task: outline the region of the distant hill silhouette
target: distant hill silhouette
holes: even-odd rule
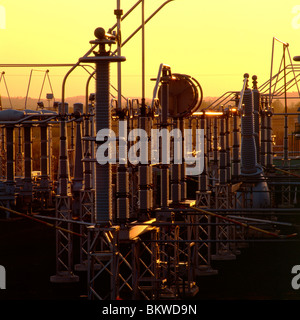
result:
[[[8,97],[1,97],[2,105],[2,109],[7,109],[11,108],[11,104],[13,109],[21,110],[25,109],[25,104],[26,98],[24,97],[12,97],[11,96],[10,101]],[[37,104],[39,101],[37,98],[32,98],[28,97],[26,105],[26,109],[30,109],[35,110],[37,109]],[[85,97],[83,96],[76,96],[78,97],[74,97],[66,98],[66,102],[70,104],[68,105],[72,105],[75,103],[84,103],[85,101]],[[50,105],[51,110],[53,106],[53,100],[49,101],[45,99],[41,99],[40,102],[41,100],[44,104],[44,106],[47,110],[49,105]],[[54,100],[59,102],[60,102],[59,98]]]
[[[9,101],[8,97],[1,97],[1,103],[3,109],[10,109],[12,104],[12,108],[17,110],[21,110],[25,109],[25,97],[11,97]],[[288,104],[289,112],[295,112],[300,105],[300,99],[297,92],[288,92],[287,94],[288,100]],[[283,95],[280,97],[274,97],[273,104],[276,112],[284,112],[284,100]],[[74,103],[81,103],[85,104],[85,96],[76,96],[72,97],[67,97],[66,101],[69,105],[69,107],[72,107]],[[40,101],[36,98],[28,97],[26,105],[26,109],[30,109],[35,110],[37,109],[37,103]],[[208,96],[203,98],[203,101],[200,109],[204,108],[210,105],[214,101],[219,98],[217,97]],[[45,109],[49,109],[47,108],[53,109],[53,100],[49,101],[45,99],[40,99],[44,104]],[[146,98],[146,104],[151,104],[152,98]],[[141,103],[141,97],[130,97],[130,99],[138,99]],[[55,101],[60,102],[60,99],[55,99]]]
[[[4,109],[10,109],[12,104],[13,109],[21,110],[25,110],[25,102],[26,98],[24,97],[12,97],[11,96],[10,101],[8,97],[1,97],[2,107]],[[83,103],[85,106],[85,96],[75,96],[73,97],[68,97],[67,96],[66,101],[69,105],[69,107],[72,107],[74,103]],[[36,110],[37,108],[37,103],[40,101],[36,98],[32,98],[30,96],[27,100],[26,105],[26,109],[29,109]],[[44,104],[45,109],[49,109],[49,104],[51,109],[52,109],[54,100],[49,101],[45,99],[41,99],[41,100]],[[152,100],[150,98],[146,98],[146,104],[150,104]],[[137,97],[130,97],[130,99],[138,99],[140,103],[141,102],[141,98]],[[59,102],[62,100],[60,99],[55,99],[55,101]]]

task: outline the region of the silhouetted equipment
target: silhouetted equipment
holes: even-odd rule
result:
[[[124,15],[117,0],[117,24],[107,32],[104,28],[96,28],[89,51],[70,67],[63,80],[61,102],[53,101],[53,110],[44,110],[44,101],[38,100],[39,110],[0,110],[0,117],[0,206],[9,209],[6,213],[7,219],[15,208],[30,216],[40,210],[46,215],[38,217],[56,221],[56,270],[50,280],[55,283],[78,282],[80,277],[73,272],[87,271],[87,295],[89,299],[175,299],[192,297],[202,288],[197,285],[198,275],[212,275],[218,273],[211,266],[211,260],[233,260],[243,246],[254,239],[263,241],[265,236],[286,241],[296,233],[279,234],[276,214],[299,214],[292,207],[299,205],[298,176],[299,165],[290,165],[290,158],[297,163],[300,150],[290,151],[286,133],[282,154],[274,151],[273,118],[276,114],[272,107],[272,98],[283,96],[287,100],[286,91],[298,82],[294,67],[288,74],[293,74],[293,80],[286,81],[288,66],[281,70],[259,87],[256,74],[252,77],[253,87],[249,88],[249,74],[244,73],[242,89],[227,92],[207,106],[202,107],[203,95],[201,84],[189,75],[172,72],[171,67],[161,62],[154,88],[152,102],[148,106],[144,94],[145,59],[144,50],[144,26],[169,0],[164,2],[148,19],[144,19],[144,0],[140,0]],[[126,59],[120,50],[141,29],[143,33],[142,49],[142,99],[126,99],[121,92],[121,65]],[[87,77],[85,103],[67,104],[65,97],[65,88],[68,77],[78,67],[87,65],[92,68]],[[138,5],[142,4],[142,25],[122,43],[120,24]],[[96,153],[108,145],[108,141],[114,143],[116,159],[110,161],[108,148],[106,163],[99,163]],[[118,80],[117,99],[112,95],[110,68],[112,61],[118,64]],[[39,146],[38,170],[33,171],[33,131],[38,132],[40,139],[35,141]],[[200,159],[202,170],[195,175],[190,174],[191,159]],[[295,146],[299,138],[299,108],[293,134]],[[146,161],[129,162],[129,152]],[[17,177],[15,168],[19,161],[25,168]],[[53,158],[52,147],[59,144],[58,159]],[[89,93],[89,83],[95,79],[95,93]],[[59,137],[53,137],[51,129],[59,125]],[[49,109],[54,96],[53,92],[46,95]],[[80,234],[73,232],[73,224],[80,224]],[[287,132],[287,108],[285,104],[285,132]],[[138,148],[140,142],[147,143],[147,149]],[[285,83],[279,90],[275,88],[281,80]],[[183,154],[179,162],[175,156],[175,152]],[[75,242],[73,236],[80,236],[79,242]],[[117,44],[116,52],[110,48]],[[55,217],[48,214],[55,210]],[[74,256],[79,256],[78,261],[74,261]],[[138,130],[139,136],[132,138]],[[300,61],[297,55],[293,61]],[[44,80],[49,75],[46,70]],[[25,108],[29,89],[28,85]]]
[[[180,118],[187,117],[197,110],[200,106],[203,98],[203,94],[202,89],[199,83],[195,79],[190,76],[182,74],[174,74],[173,72],[171,81],[169,83],[169,116],[173,118]],[[159,96],[161,101],[161,86],[157,95]]]

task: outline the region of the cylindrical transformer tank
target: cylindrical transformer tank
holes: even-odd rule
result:
[[[78,113],[82,114],[83,112],[83,104],[81,103],[74,103],[73,106],[73,110],[74,114]]]

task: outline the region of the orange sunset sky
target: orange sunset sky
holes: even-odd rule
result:
[[[270,74],[272,40],[274,36],[290,44],[291,56],[300,55],[300,5],[294,0],[279,1],[263,0],[242,1],[238,0],[214,0],[210,1],[192,0],[174,0],[164,7],[146,26],[146,96],[151,98],[154,84],[150,79],[156,76],[160,62],[170,65],[173,72],[188,74],[194,77],[201,83],[205,96],[218,96],[229,90],[241,90],[244,73],[256,74],[260,83],[266,81]],[[99,26],[109,29],[116,21],[114,13],[117,0],[0,0],[0,4],[5,10],[5,29],[0,29],[1,48],[0,53],[0,64],[13,63],[75,63],[90,47],[89,41],[94,39],[94,29]],[[122,94],[129,97],[141,97],[141,37],[140,33],[122,48],[122,53],[127,59],[122,66]],[[1,68],[5,73],[9,91],[11,96],[25,96],[31,68]],[[72,96],[84,95],[85,85],[88,76],[86,72],[79,70],[73,73],[68,83],[66,94]],[[122,22],[122,36],[123,40],[141,24],[141,5],[131,15]],[[61,97],[61,85],[63,77],[69,68],[51,68],[49,74],[57,100]],[[30,93],[30,97],[38,97],[43,77],[43,72],[34,72]],[[145,0],[146,18],[162,4],[164,0]],[[121,8],[126,12],[137,1],[121,0]],[[279,65],[283,47],[278,43],[276,47],[275,64]],[[111,82],[116,85],[116,64],[111,69]],[[5,87],[0,83],[0,94],[6,96]],[[49,90],[46,83],[45,92]]]

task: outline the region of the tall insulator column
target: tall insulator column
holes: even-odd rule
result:
[[[111,129],[111,117],[110,94],[110,62],[118,62],[125,61],[125,57],[111,55],[110,51],[106,51],[105,46],[115,43],[112,36],[107,34],[103,28],[97,28],[94,33],[97,39],[89,42],[92,44],[99,44],[99,52],[94,51],[95,56],[88,57],[84,57],[79,60],[82,62],[94,62],[96,65],[96,102],[95,106],[96,120],[95,122],[96,126],[96,133],[103,129],[107,130]],[[96,207],[95,218],[95,222],[99,224],[106,224],[112,221],[112,171],[111,164],[109,161],[104,164],[96,163],[95,201]],[[104,141],[96,141],[99,147]]]
[[[204,159],[203,170],[199,176],[198,179],[198,189],[200,192],[204,192],[208,191],[208,177],[207,173],[208,163],[207,140],[207,133],[206,131],[204,138],[204,143],[203,147],[204,151],[203,153],[204,155]],[[203,111],[203,114],[200,119],[200,129],[202,129],[205,133],[205,122],[206,122],[205,118],[205,114]]]
[[[23,186],[20,192],[20,196],[21,194],[23,198],[23,206],[26,205],[30,206],[31,203],[33,198],[32,187],[32,133],[32,126],[31,124],[27,124],[23,126],[24,134],[24,175]],[[28,207],[28,211],[30,211],[30,207]]]
[[[73,192],[78,192],[82,189],[83,181],[83,168],[82,157],[83,159],[82,153],[83,155],[82,148],[82,129],[81,124],[82,126],[82,120],[81,115],[83,112],[83,104],[81,103],[75,103],[74,106],[74,115],[76,119],[75,121],[76,125],[76,130],[75,151],[75,160],[74,169],[73,188]]]
[[[161,104],[162,108],[161,121],[161,128],[167,128],[168,126],[168,120],[169,98],[169,83],[170,79],[168,73],[168,69],[164,68],[162,72],[163,72],[163,74],[161,80]],[[161,205],[162,209],[166,209],[168,207],[169,195],[169,165],[163,163],[161,166]],[[162,153],[168,152],[169,151],[164,148],[162,148]],[[164,157],[161,158],[164,159]]]
[[[59,169],[58,178],[59,182],[58,187],[58,194],[63,197],[68,195],[69,191],[68,187],[69,183],[69,175],[68,177],[69,169],[68,163],[67,144],[67,137],[66,122],[67,114],[66,116],[68,106],[67,102],[63,104],[65,105],[59,104],[60,124],[60,141],[59,164]]]
[[[1,160],[0,177],[3,179],[5,179],[6,173],[6,160],[5,139],[5,126],[1,127],[1,150],[0,154]]]
[[[96,128],[96,133],[102,129],[111,129],[111,110],[109,102],[110,84],[110,62],[106,60],[102,61],[96,62]],[[96,221],[100,221],[107,222],[112,220],[112,171],[110,162],[103,165],[96,164]]]
[[[253,100],[252,91],[250,88],[246,88],[244,94],[243,101],[244,107],[242,116],[241,121],[241,134],[242,138],[241,145],[241,173],[248,174],[257,173],[257,154],[255,141],[254,136],[254,129],[253,106]]]
[[[14,161],[15,157],[14,146],[14,125],[6,125],[6,143],[7,143],[6,147],[7,151],[6,155],[7,155],[6,161],[7,165],[6,174],[6,184],[8,188],[8,193],[10,194],[14,193],[14,187],[15,183],[14,178],[14,171],[15,165]]]
[[[117,219],[117,223],[124,224],[128,220],[130,215],[129,204],[129,176],[127,160],[127,141],[128,131],[127,124],[125,120],[125,113],[121,110],[121,106],[119,106],[119,162],[117,172],[117,183],[116,187],[117,191],[116,195]]]
[[[30,125],[24,125],[24,167],[25,171],[24,182],[26,183],[30,183],[31,185],[32,165],[32,149],[31,145],[32,135],[32,126]]]
[[[266,180],[264,176],[262,167],[258,164],[257,159],[257,153],[255,135],[255,117],[253,105],[253,98],[252,89],[246,88],[244,93],[243,102],[244,106],[242,111],[241,128],[242,141],[241,144],[241,175],[245,177],[250,177],[256,179],[255,185],[248,188],[249,192],[245,193],[244,203],[242,204],[246,207],[248,206],[255,207],[267,207],[270,203],[270,199],[268,185]]]
[[[48,128],[47,124],[42,124],[44,125],[40,125],[41,143],[41,158],[40,162],[41,174],[41,187],[47,189],[48,187],[49,178],[48,171]]]
[[[227,183],[226,166],[226,157],[225,138],[225,119],[223,115],[220,119],[219,124],[220,122],[220,154],[219,173],[219,181],[220,185],[224,185]]]
[[[257,156],[257,163],[260,163],[260,126],[259,121],[261,106],[261,96],[259,91],[257,87],[257,76],[255,75],[252,77],[253,81],[253,91],[252,89],[253,97],[253,103],[254,123],[254,136],[256,148]]]
[[[234,109],[233,110],[233,147],[232,145],[233,153],[233,157],[232,164],[233,162],[232,179],[235,183],[239,180],[240,168],[240,133],[238,119],[239,119],[238,108],[239,99],[237,94],[235,99],[236,105]]]
[[[178,204],[181,200],[181,164],[176,163],[175,159],[178,158],[179,149],[181,149],[177,147],[181,144],[182,146],[182,137],[175,135],[173,138],[173,161],[171,167],[172,168],[171,173],[171,198],[174,205]],[[173,121],[174,123],[173,127],[176,131],[176,134],[179,128],[179,119],[175,118]]]
[[[74,216],[80,216],[80,192],[82,188],[83,184],[83,178],[82,145],[82,129],[81,127],[82,123],[82,119],[81,115],[83,112],[83,103],[76,103],[72,106],[74,107],[74,113],[76,128],[75,152],[74,173],[74,177],[72,181],[73,204],[72,208]]]
[[[185,201],[187,198],[187,188],[186,169],[186,165],[184,157],[182,157],[182,163],[180,167],[181,172],[180,173],[180,177],[181,193],[180,191],[181,197],[181,201]],[[185,139],[184,135],[185,123],[185,119],[180,118],[180,130],[182,134],[182,150],[184,150],[184,139]]]
[[[272,131],[272,122],[273,110],[269,107],[266,112],[266,166],[269,168],[273,167],[273,150]]]
[[[230,140],[230,136],[229,119],[230,111],[227,109],[225,112],[225,132],[226,150],[226,169],[227,183],[230,183],[231,181],[231,155]]]
[[[262,103],[263,108],[262,106],[260,113],[261,122],[261,126],[260,131],[261,129],[260,144],[260,163],[264,168],[266,164],[266,109],[267,111],[265,104],[266,99],[263,98]]]

